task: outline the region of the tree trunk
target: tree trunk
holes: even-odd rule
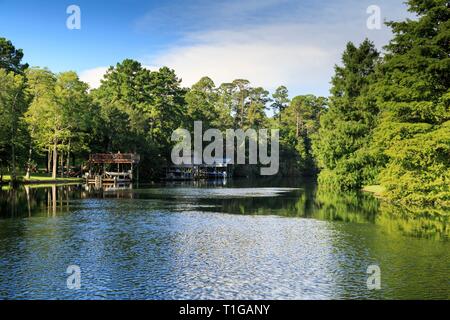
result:
[[[52,168],[52,179],[56,179],[57,175],[57,144],[55,140],[53,147],[53,152],[52,157],[53,155]]]
[[[241,109],[240,124],[241,128],[243,127],[244,121],[244,97],[242,93],[241,100]]]
[[[15,152],[16,142],[17,122],[16,115],[16,109],[17,99],[19,94],[19,90],[15,95],[14,100],[11,109],[12,120],[11,135],[11,161],[12,169],[11,180],[12,182],[16,182],[17,178],[16,165],[16,156]]]
[[[27,165],[26,179],[30,179],[31,169],[32,153],[32,146],[31,142],[30,142],[28,158]]]
[[[69,145],[67,151],[67,172],[71,171],[70,170],[70,139],[69,141]]]
[[[12,159],[12,171],[11,180],[12,182],[16,182],[17,178],[16,168],[15,157],[15,142],[14,138],[13,138],[11,146],[12,147],[12,151],[11,155]]]
[[[71,145],[70,139],[68,145],[67,160],[67,167],[66,167],[69,172],[70,169],[70,155],[71,149],[70,151]]]
[[[61,178],[64,178],[64,153],[65,152],[61,151],[60,156],[60,170],[61,170],[60,174]]]
[[[52,152],[50,148],[48,149],[47,158],[47,174],[51,172],[51,166]]]

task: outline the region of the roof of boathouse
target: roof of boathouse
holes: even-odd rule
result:
[[[120,153],[107,153],[95,154],[91,154],[89,158],[89,162],[92,164],[138,164],[140,161],[140,156],[139,154],[129,153],[122,153],[118,152]]]

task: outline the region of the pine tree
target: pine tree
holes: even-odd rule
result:
[[[373,180],[376,175],[376,167],[372,158],[367,152],[366,148],[377,116],[378,110],[374,102],[370,97],[369,92],[370,86],[373,82],[374,72],[379,59],[379,54],[372,43],[366,39],[358,48],[352,43],[348,43],[342,58],[343,66],[335,66],[336,73],[332,80],[332,86],[329,108],[321,118],[319,131],[314,140],[314,152],[321,170],[319,181],[324,184],[343,189],[359,188]]]
[[[386,196],[404,203],[424,205],[450,206],[450,48],[450,5],[448,0],[408,0],[410,11],[418,15],[418,19],[387,23],[394,32],[394,37],[388,46],[384,62],[379,68],[378,81],[375,89],[379,107],[382,111],[379,124],[374,134],[373,143],[380,157],[384,159],[385,167],[380,176],[381,183],[387,188]]]

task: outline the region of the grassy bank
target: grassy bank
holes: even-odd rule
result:
[[[64,183],[79,182],[83,180],[82,178],[75,178],[65,177],[63,178],[59,177],[55,179],[50,176],[52,175],[44,174],[32,174],[28,180],[25,175],[18,175],[19,184],[20,183],[28,184],[45,183]],[[4,175],[3,178],[2,182],[4,183],[8,183],[12,180],[10,175]]]

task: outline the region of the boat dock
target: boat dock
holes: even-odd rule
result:
[[[118,153],[112,153],[94,154],[90,155],[89,162],[88,160],[89,171],[85,173],[84,177],[87,184],[94,184],[98,186],[102,186],[106,184],[110,185],[114,185],[130,183],[139,179],[139,170],[140,155],[132,153]]]
[[[231,160],[227,159],[215,159],[214,163],[210,164],[189,164],[173,165],[166,168],[166,173],[165,180],[172,181],[180,181],[216,179],[226,179],[232,176],[233,172],[232,167]]]

